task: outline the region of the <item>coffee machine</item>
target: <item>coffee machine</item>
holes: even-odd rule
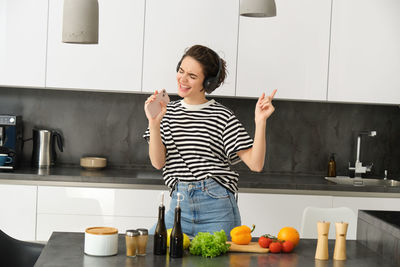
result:
[[[23,134],[22,117],[13,115],[0,115],[0,154],[8,159],[4,164],[0,166],[0,170],[13,170],[17,168],[19,164],[20,160],[22,156],[23,138]]]

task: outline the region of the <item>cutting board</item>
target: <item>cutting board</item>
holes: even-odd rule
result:
[[[231,245],[229,251],[232,252],[243,252],[262,253],[268,253],[270,249],[266,248],[262,248],[258,243],[259,242],[251,242],[247,245],[239,245],[235,244],[232,242],[228,241],[227,243]]]

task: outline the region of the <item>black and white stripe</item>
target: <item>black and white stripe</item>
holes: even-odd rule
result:
[[[236,152],[252,147],[253,141],[248,134],[240,122],[230,110],[221,104],[213,100],[201,105],[187,105],[181,100],[170,102],[167,106],[167,111],[161,122],[160,130],[162,141],[166,148],[166,163],[163,169],[163,175],[166,185],[172,188],[179,181],[197,181],[209,178],[212,178],[232,192],[237,192],[238,174],[230,169],[230,166],[241,161]],[[150,136],[148,128],[143,137],[148,141]]]

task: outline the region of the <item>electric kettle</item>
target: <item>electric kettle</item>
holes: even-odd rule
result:
[[[33,142],[32,158],[31,163],[33,167],[44,168],[51,167],[49,166],[54,166],[57,158],[56,149],[55,147],[57,142],[58,149],[63,153],[63,143],[61,134],[57,131],[48,129],[42,129],[32,128],[33,134],[32,136]]]

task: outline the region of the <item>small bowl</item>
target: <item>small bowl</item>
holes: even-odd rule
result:
[[[95,256],[110,256],[118,254],[118,229],[111,227],[90,227],[85,230],[84,253],[88,255]]]
[[[107,163],[107,162],[106,158],[98,157],[84,157],[80,159],[80,163],[81,167],[82,167],[89,170],[98,170],[106,167]]]

